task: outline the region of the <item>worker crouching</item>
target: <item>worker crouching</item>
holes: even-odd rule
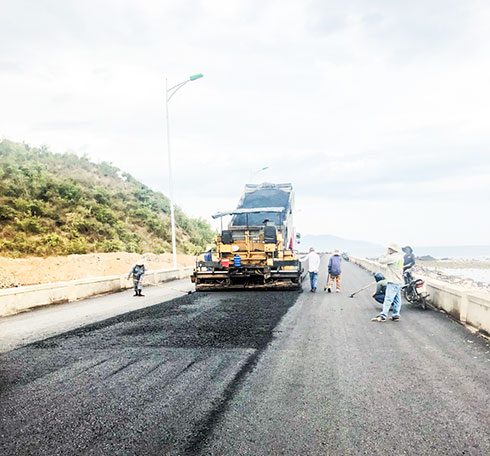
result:
[[[374,277],[376,281],[376,289],[373,295],[372,296],[376,301],[382,304],[384,303],[385,296],[386,292],[386,289],[388,282],[383,274],[379,272],[378,272],[374,274]]]

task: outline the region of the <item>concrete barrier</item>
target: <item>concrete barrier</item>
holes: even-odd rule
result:
[[[0,317],[18,313],[35,307],[70,302],[101,294],[115,292],[133,287],[133,281],[127,279],[127,275],[110,276],[77,280],[30,286],[24,286],[0,290]],[[191,266],[182,268],[147,271],[143,282],[147,285],[155,285],[159,283],[189,277],[193,269]]]
[[[442,310],[453,316],[457,320],[470,326],[487,336],[490,336],[490,295],[476,290],[469,290],[465,288],[442,281],[420,275],[416,276],[424,281],[426,290],[429,295],[429,301],[433,306]],[[374,261],[356,257],[349,256],[350,261],[373,273],[379,271],[384,272],[387,267]]]

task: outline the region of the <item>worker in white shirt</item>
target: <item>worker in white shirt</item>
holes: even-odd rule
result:
[[[313,247],[310,247],[309,252],[306,256],[300,259],[301,262],[308,261],[308,267],[310,280],[311,292],[316,292],[317,288],[318,272],[320,264],[320,256],[315,252]]]

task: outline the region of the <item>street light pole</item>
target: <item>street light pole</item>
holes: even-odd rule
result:
[[[169,116],[168,103],[169,99],[168,92],[168,81],[166,77],[165,81],[166,97],[166,117],[167,139],[168,162],[169,182],[169,194],[170,202],[171,224],[172,251],[173,255],[173,267],[177,269],[176,243],[175,234],[175,219],[174,215],[173,192],[172,167],[171,155],[170,134],[170,127]]]
[[[262,171],[269,169],[269,166],[267,166],[262,168],[261,168],[255,171],[250,173],[250,181],[252,181],[252,180],[256,175]]]
[[[166,77],[165,82],[166,119],[167,141],[168,161],[169,181],[169,194],[170,202],[171,224],[172,248],[173,262],[173,267],[177,268],[176,240],[175,231],[175,221],[173,197],[172,161],[171,159],[170,128],[168,104],[173,95],[182,87],[187,83],[203,77],[202,73],[191,76],[186,80],[168,89],[168,81]]]

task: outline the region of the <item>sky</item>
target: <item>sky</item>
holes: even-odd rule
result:
[[[199,72],[205,77],[186,84],[169,102],[174,201],[189,215],[211,220],[210,214],[236,207],[246,182],[290,182],[294,185],[296,200],[295,222],[302,234],[329,234],[384,244],[441,245],[490,244],[490,26],[490,3],[486,0],[354,0],[347,2],[328,0],[137,0],[42,0],[0,0],[0,138],[23,141],[33,146],[47,145],[53,152],[71,152],[112,163],[154,189],[168,194],[169,185],[165,104],[165,78],[170,87]]]

